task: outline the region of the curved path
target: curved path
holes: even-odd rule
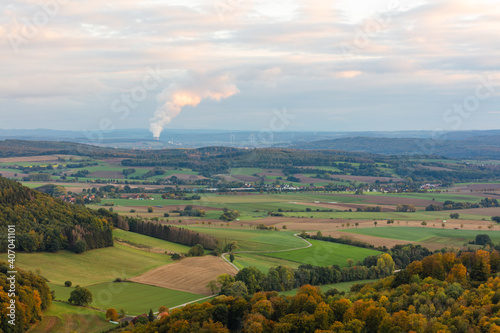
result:
[[[232,252],[233,254],[250,253],[275,253],[286,252],[303,249],[308,248],[314,246],[309,241],[303,238],[298,236],[298,233],[292,235],[307,243],[307,245],[303,247],[288,249],[283,250],[267,251],[242,251]],[[238,271],[240,271],[240,269],[226,258],[226,256],[230,253],[224,253],[220,256],[234,268]]]

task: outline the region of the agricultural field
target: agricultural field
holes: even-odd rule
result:
[[[323,293],[331,289],[336,289],[342,292],[349,292],[352,285],[369,283],[377,281],[378,280],[361,280],[357,281],[341,282],[340,283],[325,285],[318,286]],[[283,292],[280,292],[281,295],[291,296],[295,296],[296,295],[299,288],[296,288],[291,290]]]
[[[170,289],[137,283],[129,282],[116,283],[111,282],[88,286],[87,288],[92,292],[94,299],[92,306],[102,309],[114,308],[118,310],[124,310],[126,315],[137,315],[148,312],[151,308],[155,313],[160,306],[173,307],[185,303],[197,300],[205,297],[204,295],[196,294]]]
[[[129,279],[130,281],[170,289],[174,289],[186,292],[199,294],[207,296],[212,294],[211,290],[206,287],[209,282],[216,279],[218,275],[226,273],[233,275],[237,273],[237,270],[221,258],[214,256],[204,256],[198,257],[186,258],[178,262],[151,270],[139,276]]]
[[[166,254],[150,253],[119,244],[115,244],[115,246],[106,248],[97,249],[78,254],[66,251],[62,251],[55,253],[21,253],[17,254],[17,266],[22,269],[35,271],[39,270],[43,276],[51,282],[62,286],[66,280],[70,280],[76,285],[85,286],[97,283],[113,281],[116,278],[126,278],[140,274],[152,269],[173,262]],[[5,260],[6,254],[1,254],[2,260]]]
[[[439,247],[462,247],[470,241],[474,241],[476,234],[487,234],[491,239],[494,244],[500,243],[500,231],[480,230],[466,230],[444,229],[424,227],[375,227],[373,228],[361,228],[357,229],[343,230],[345,232],[379,238],[383,238],[414,242],[425,245],[428,244],[435,244]]]
[[[106,320],[104,312],[99,311],[83,307],[77,307],[66,304],[65,303],[53,302],[50,308],[44,312],[43,319],[32,327],[28,332],[33,333],[60,332],[63,333],[80,332],[97,333],[116,326]]]
[[[381,252],[369,249],[361,248],[347,245],[316,240],[308,240],[314,246],[306,248],[292,251],[271,253],[265,253],[262,255],[266,256],[283,259],[300,263],[301,264],[310,264],[316,266],[326,266],[337,265],[341,267],[347,266],[347,259],[353,259],[355,263],[369,256],[381,254]]]

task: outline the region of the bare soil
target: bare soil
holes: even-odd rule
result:
[[[226,273],[233,275],[237,273],[236,269],[219,257],[209,256],[186,258],[178,262],[154,269],[130,280],[134,282],[146,284],[165,288],[205,295],[212,295],[211,290],[205,286],[211,281],[215,280],[218,275]]]

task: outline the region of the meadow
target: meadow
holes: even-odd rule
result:
[[[59,332],[63,333],[78,332],[98,333],[116,326],[106,320],[104,312],[88,308],[72,306],[68,304],[57,302],[53,302],[50,308],[44,312],[43,319],[32,327],[29,332],[34,333]]]
[[[341,267],[348,267],[347,260],[351,258],[355,262],[360,261],[369,256],[381,254],[381,252],[369,249],[361,248],[337,243],[315,240],[308,240],[314,246],[306,248],[292,251],[272,253],[265,253],[261,255],[265,256],[283,259],[296,262],[302,264],[309,264],[317,266],[326,266],[337,265]]]
[[[352,285],[369,283],[377,281],[378,280],[361,280],[357,281],[341,282],[340,283],[325,285],[318,286],[323,293],[331,289],[336,289],[342,292],[349,292]],[[299,288],[298,288],[283,292],[280,292],[281,295],[290,296],[294,296],[296,295]]]
[[[172,262],[169,256],[164,254],[150,253],[119,244],[115,244],[115,246],[106,248],[97,249],[78,254],[67,251],[60,251],[56,253],[18,253],[16,263],[19,268],[29,270],[35,271],[39,270],[41,274],[52,283],[57,284],[62,286],[66,280],[70,280],[76,285],[85,286],[102,282],[108,282],[118,278],[124,278],[134,276],[145,272],[149,270]],[[2,260],[6,260],[6,254],[1,255]]]

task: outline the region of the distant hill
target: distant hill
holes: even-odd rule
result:
[[[362,137],[341,138],[332,140],[325,140],[310,142],[298,142],[290,145],[286,148],[312,150],[338,150],[378,154],[393,155],[433,155],[454,158],[500,158],[500,135],[491,135],[487,136],[475,136],[460,140],[454,140],[410,138],[384,138]]]
[[[0,233],[7,235],[7,225],[16,225],[16,251],[24,251],[28,252],[45,251],[55,252],[61,249],[66,249],[81,252],[90,249],[113,246],[112,232],[113,224],[110,218],[84,207],[80,205],[71,205],[48,195],[25,187],[16,182],[0,177]],[[0,252],[6,252],[8,243],[4,236],[0,243]]]

